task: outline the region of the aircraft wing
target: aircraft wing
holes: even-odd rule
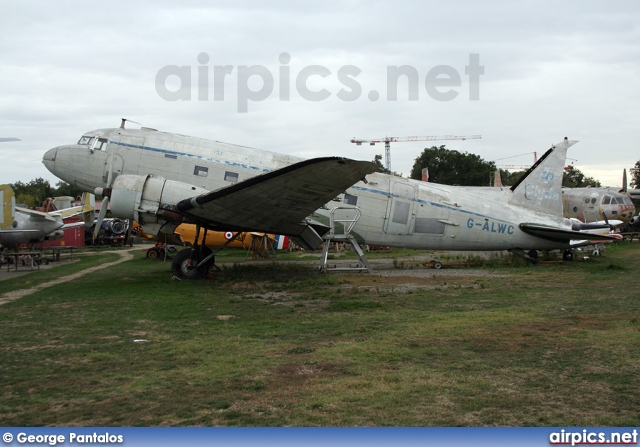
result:
[[[336,157],[327,157],[303,161],[247,180],[222,189],[179,202],[177,206],[178,211],[208,226],[245,231],[256,231],[296,236],[313,249],[322,241],[312,228],[304,222],[305,218],[369,174],[377,170],[375,163]]]
[[[525,233],[544,239],[556,242],[565,243],[571,243],[571,241],[576,241],[605,242],[617,240],[619,239],[618,235],[610,235],[591,233],[587,231],[577,231],[537,224],[529,223],[520,223],[519,228]]]
[[[49,221],[62,223],[62,218],[55,214],[42,212],[34,210],[18,207],[16,207],[16,212],[19,212],[29,216],[30,220],[39,222],[47,220]]]

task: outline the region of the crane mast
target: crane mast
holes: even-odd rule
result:
[[[391,164],[390,143],[395,142],[429,141],[446,140],[457,140],[476,139],[480,139],[481,135],[460,136],[450,135],[445,135],[443,136],[419,136],[397,137],[387,137],[375,139],[359,139],[353,138],[349,141],[358,145],[362,145],[363,143],[367,143],[372,146],[378,143],[385,143],[385,168],[391,172]]]

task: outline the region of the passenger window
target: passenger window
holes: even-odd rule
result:
[[[230,182],[234,183],[238,181],[239,176],[238,173],[230,172],[231,171],[226,171],[225,173],[224,180]]]
[[[395,201],[395,207],[393,212],[392,221],[393,223],[404,224],[408,223],[410,208],[410,203]]]
[[[426,234],[443,235],[445,232],[445,224],[441,222],[439,218],[416,218],[415,223],[415,227],[414,232],[417,233]]]
[[[356,196],[345,193],[344,196],[344,203],[348,205],[355,206],[357,205],[357,201],[358,197]]]
[[[194,171],[194,175],[202,177],[207,177],[208,175],[208,168],[206,167],[199,166],[195,166]]]

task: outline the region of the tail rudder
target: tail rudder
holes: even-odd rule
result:
[[[551,148],[510,188],[513,193],[509,203],[544,213],[563,216],[562,187],[562,181],[567,152],[568,148],[578,142],[574,140],[568,140],[565,136],[565,140]]]
[[[85,225],[90,227],[94,224],[96,215],[95,210],[96,205],[95,202],[95,195],[88,192],[84,192],[82,196],[82,204],[83,210],[82,214]]]
[[[2,212],[0,215],[0,228],[4,229],[12,227],[15,217],[15,195],[13,190],[10,185],[6,184],[2,184],[0,187],[0,202],[2,205]]]

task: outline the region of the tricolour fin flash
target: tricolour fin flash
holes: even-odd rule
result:
[[[578,142],[566,139],[550,149],[510,188],[513,194],[509,201],[510,204],[558,216],[563,216],[562,187],[563,172],[568,148]]]

